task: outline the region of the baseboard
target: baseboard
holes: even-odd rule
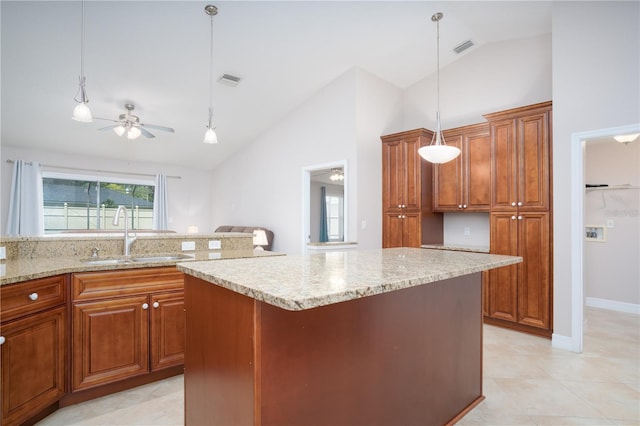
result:
[[[635,304],[605,299],[589,297],[586,297],[585,302],[585,306],[604,309],[633,314],[640,315],[640,304]]]
[[[574,351],[573,346],[573,341],[571,337],[557,334],[553,332],[552,337],[552,347],[569,351]]]

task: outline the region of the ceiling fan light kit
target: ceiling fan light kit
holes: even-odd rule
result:
[[[442,18],[443,14],[439,12],[431,16],[431,20],[436,23],[437,31],[437,99],[436,122],[436,131],[434,134],[430,145],[419,148],[418,152],[421,157],[430,162],[438,164],[445,163],[454,159],[461,153],[460,149],[456,147],[447,145],[441,131],[440,110],[439,106],[440,96],[440,88],[439,43],[439,22]]]
[[[114,133],[119,136],[122,136],[126,134],[127,139],[133,140],[143,135],[147,138],[155,138],[155,135],[145,129],[145,127],[169,132],[174,132],[173,128],[168,127],[142,123],[138,116],[132,114],[132,112],[135,108],[135,105],[127,103],[125,105],[126,113],[119,115],[118,120],[96,117],[96,119],[110,121],[118,124],[112,125],[98,129],[99,130],[104,131],[113,129]]]

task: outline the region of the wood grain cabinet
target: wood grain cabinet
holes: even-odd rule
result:
[[[419,148],[430,143],[433,133],[425,129],[416,130],[382,136],[382,170],[383,180],[382,184],[383,202],[383,247],[420,247],[421,244],[442,243],[442,214],[432,212],[432,205],[431,164],[423,160],[418,153]]]
[[[184,354],[184,298],[183,293],[184,275],[173,267],[90,273],[72,274],[72,391],[85,390],[177,365],[183,364]]]
[[[491,140],[488,122],[446,130],[443,133],[447,145],[455,146],[461,149],[461,154],[453,161],[447,163],[434,165],[433,172],[433,210],[441,212],[489,212],[491,205]]]
[[[548,336],[552,334],[552,225],[551,170],[551,101],[488,115],[492,145],[492,188],[490,222],[490,252],[496,254],[516,255],[523,257],[523,263],[490,271],[487,289],[488,295],[488,322]]]
[[[38,413],[57,403],[64,396],[66,389],[66,379],[65,372],[67,333],[66,277],[62,275],[0,287],[0,301],[2,308],[0,315],[0,359],[2,395],[1,425],[15,425],[24,423]]]

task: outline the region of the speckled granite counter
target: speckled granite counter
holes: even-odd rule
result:
[[[421,248],[430,249],[444,250],[455,251],[460,251],[482,253],[490,253],[490,248],[486,246],[481,246],[469,245],[465,246],[461,245],[439,244],[429,244],[427,245],[422,245]]]
[[[519,257],[452,251],[400,248],[376,250],[353,250],[338,252],[311,254],[307,256],[289,256],[272,259],[242,259],[231,262],[194,262],[178,264],[178,269],[186,273],[236,292],[287,310],[302,310],[425,284],[521,262]]]

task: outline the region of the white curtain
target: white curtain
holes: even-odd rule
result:
[[[22,160],[16,160],[14,164],[9,203],[9,208],[7,224],[7,235],[44,235],[44,220],[43,197],[42,174],[39,163],[29,163]]]
[[[155,188],[153,212],[153,221],[152,228],[155,230],[168,230],[168,210],[167,187],[167,179],[165,175],[161,174],[157,174],[155,178]]]

